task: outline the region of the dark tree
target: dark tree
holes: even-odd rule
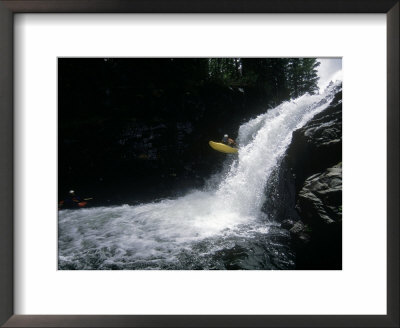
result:
[[[315,58],[306,58],[302,59],[302,79],[301,92],[304,93],[308,92],[308,93],[312,94],[318,91],[318,80],[319,80],[317,68],[320,64]]]
[[[319,79],[316,68],[321,64],[314,58],[294,58],[289,60],[288,67],[288,82],[290,91],[290,95],[292,98],[296,98],[305,93],[315,94],[314,93],[319,90],[317,84]]]

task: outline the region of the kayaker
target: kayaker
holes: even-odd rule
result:
[[[229,138],[227,134],[225,134],[221,142],[231,147],[236,147],[237,145],[235,141],[233,139]]]
[[[68,195],[64,201],[61,201],[59,205],[65,208],[79,207],[79,203],[82,202],[81,198],[76,195],[74,191],[75,190],[70,190],[68,194]]]

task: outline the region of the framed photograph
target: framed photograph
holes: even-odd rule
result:
[[[398,260],[399,116],[398,87],[399,1],[302,2],[296,1],[161,2],[111,1],[70,2],[66,1],[4,1],[0,1],[1,128],[0,133],[0,208],[1,218],[0,323],[5,327],[71,326],[76,327],[206,326],[287,327],[314,326],[399,327]]]

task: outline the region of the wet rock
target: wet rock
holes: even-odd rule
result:
[[[288,165],[287,161],[283,160],[281,164],[276,167],[269,180],[266,192],[266,200],[263,206],[263,211],[275,221],[287,221],[286,225],[291,222],[289,229],[293,226],[294,222],[298,221],[300,218],[295,208],[295,204],[297,199],[297,195],[295,185],[295,180],[291,169]]]
[[[304,230],[304,224],[300,221],[298,221],[298,223],[297,221],[289,231],[293,234],[298,234]]]
[[[308,226],[307,226],[301,221],[297,221],[292,227],[289,231],[291,235],[292,238],[296,240],[294,241],[298,243],[303,243],[307,244],[310,240],[310,236],[309,232],[311,231]]]
[[[290,230],[293,239],[293,243],[296,253],[297,262],[296,264],[298,269],[341,269],[342,265],[342,172],[341,162],[337,165],[328,169],[322,173],[313,175],[306,180],[298,196],[297,208],[302,221],[297,222]]]
[[[340,162],[339,164],[326,170],[325,172],[313,175],[306,180],[298,196],[297,208],[303,221],[309,223],[313,226],[324,224],[328,225],[341,222],[342,218],[341,208],[342,204],[342,165]]]
[[[322,172],[327,168],[331,167],[342,161],[342,104],[341,100],[342,94],[340,90],[336,95],[330,106],[322,112],[318,114],[303,127],[293,133],[292,142],[288,149],[285,160],[293,172],[295,179],[296,190],[300,191],[305,180],[312,175],[318,173]]]
[[[317,115],[302,128],[293,133],[292,142],[275,175],[276,182],[272,190],[266,190],[267,195],[272,195],[266,203],[275,220],[280,221],[282,227],[289,230],[292,241],[291,249],[296,253],[296,269],[341,269],[342,265],[342,101],[342,94],[340,89],[329,107]]]
[[[283,228],[289,230],[294,226],[295,222],[291,219],[284,219],[286,220],[282,221],[281,226]]]

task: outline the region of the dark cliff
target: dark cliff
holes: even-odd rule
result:
[[[266,207],[273,213],[273,218],[281,222],[282,227],[289,230],[292,238],[292,247],[296,254],[296,269],[341,269],[342,263],[342,100],[342,94],[340,89],[329,107],[317,115],[302,128],[294,132],[292,142],[280,167],[275,174],[275,181],[267,192],[269,199],[266,203]]]

